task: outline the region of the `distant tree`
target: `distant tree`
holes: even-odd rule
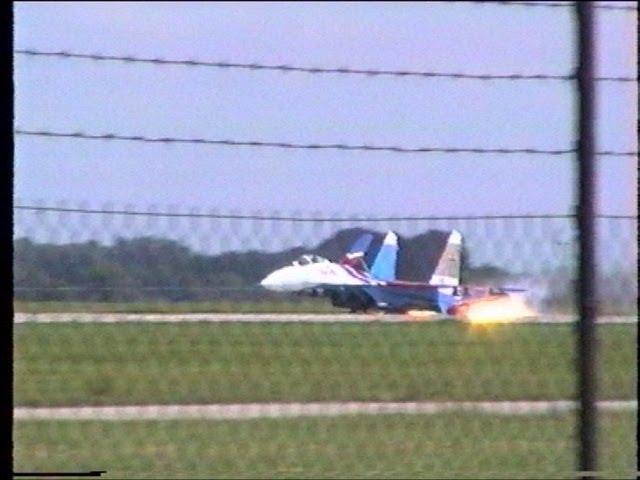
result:
[[[35,242],[27,238],[16,239],[14,259],[16,298],[35,300],[71,300],[114,301],[151,300],[180,301],[250,295],[248,287],[255,287],[268,272],[290,263],[304,252],[315,253],[333,260],[339,259],[356,239],[367,230],[353,228],[340,231],[309,249],[297,247],[276,252],[250,251],[229,252],[216,255],[206,255],[193,252],[190,248],[174,240],[149,236],[130,239],[119,239],[110,247],[94,241],[60,245]],[[449,231],[431,230],[423,234],[399,238],[400,252],[397,271],[398,277],[410,280],[425,281],[431,276],[445,247]],[[466,281],[491,281],[508,277],[509,272],[491,265],[470,266],[468,250],[463,246],[463,273]],[[374,238],[368,259],[373,260],[382,241],[383,232],[373,232]]]

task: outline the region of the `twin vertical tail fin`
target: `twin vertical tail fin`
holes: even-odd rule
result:
[[[452,286],[458,286],[460,283],[461,257],[462,245],[462,234],[454,229],[450,234],[447,243],[434,272],[429,281],[429,285]]]
[[[372,265],[370,272],[373,277],[379,280],[388,281],[392,281],[396,279],[396,268],[398,249],[398,236],[390,230],[385,237],[378,253]]]
[[[370,233],[362,233],[351,246],[349,250],[346,255],[350,257],[364,256],[369,248],[370,245],[373,239],[373,235]]]
[[[373,239],[373,235],[369,233],[364,233],[357,238],[355,242],[351,245],[350,249],[340,261],[341,264],[350,266],[360,270],[367,270],[367,266],[365,260],[365,256]]]

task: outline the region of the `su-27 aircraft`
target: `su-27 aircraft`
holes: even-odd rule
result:
[[[524,291],[516,288],[496,288],[461,286],[460,281],[462,234],[454,229],[449,235],[445,248],[432,275],[427,282],[404,281],[396,279],[396,269],[398,250],[398,237],[392,230],[387,233],[370,268],[366,265],[365,256],[374,236],[369,233],[361,235],[354,243],[347,254],[337,263],[316,255],[308,254],[302,256],[290,265],[272,272],[261,281],[262,286],[272,291],[289,292],[300,292],[316,295],[328,296],[334,306],[348,308],[352,312],[374,310],[397,313],[421,310],[456,316],[465,316],[474,303],[508,296],[508,291]]]

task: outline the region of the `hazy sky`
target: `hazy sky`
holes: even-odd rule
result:
[[[571,148],[573,138],[574,93],[570,81],[490,81],[326,75],[102,62],[16,55],[15,59],[16,125],[20,128],[221,139],[418,146]],[[146,206],[215,208],[244,211],[309,211],[403,215],[569,212],[573,203],[572,156],[398,154],[375,152],[309,151],[55,139],[16,137],[15,197],[24,204],[34,201]],[[574,29],[571,8],[531,8],[490,4],[384,3],[287,4],[151,3],[19,3],[15,4],[15,48],[171,58],[317,66],[488,73],[570,73],[573,67]],[[637,83],[600,83],[598,87],[598,149],[636,151]],[[598,74],[632,76],[636,73],[636,13],[597,10]],[[600,211],[608,213],[635,213],[637,159],[605,157],[598,159]]]

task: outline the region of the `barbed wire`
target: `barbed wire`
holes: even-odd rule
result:
[[[456,147],[416,147],[363,145],[339,144],[308,144],[285,142],[221,139],[162,137],[148,137],[140,135],[102,134],[91,134],[80,132],[58,132],[43,130],[28,130],[17,128],[13,132],[18,135],[49,137],[54,138],[69,138],[91,140],[113,140],[171,144],[176,143],[227,146],[266,147],[288,149],[329,150],[364,151],[380,151],[398,153],[466,153],[489,154],[524,154],[547,155],[567,155],[575,152],[576,148],[562,149],[506,148]],[[600,151],[595,154],[602,156],[637,156],[638,152]]]
[[[597,9],[606,10],[630,11],[637,12],[637,6],[627,5],[623,5],[601,4],[595,4],[593,7]]]
[[[98,214],[156,217],[173,217],[196,218],[276,221],[309,222],[382,222],[405,221],[454,220],[493,220],[516,219],[569,219],[574,218],[575,214],[513,214],[491,215],[441,216],[399,216],[371,217],[355,215],[344,217],[326,217],[266,215],[256,215],[204,213],[190,213],[147,211],[123,209],[119,210],[113,209],[99,209],[58,207],[26,205],[14,205],[14,209],[18,210],[65,213]],[[607,214],[598,214],[595,218],[612,219],[637,219],[637,215]]]
[[[497,1],[470,1],[469,3],[498,5],[509,6],[542,7],[555,8],[559,7],[564,8],[574,7],[576,2],[555,2],[521,1]],[[637,11],[637,8],[631,5],[620,5],[598,4],[594,4],[593,8],[605,10],[632,11]]]
[[[159,65],[172,65],[254,70],[266,70],[286,72],[302,72],[312,74],[336,74],[380,76],[437,78],[484,80],[557,80],[566,81],[576,79],[574,74],[563,75],[555,74],[484,74],[404,70],[370,69],[364,69],[347,67],[333,68],[299,66],[285,65],[273,65],[258,63],[245,63],[216,61],[184,60],[130,56],[76,53],[63,51],[46,51],[30,49],[17,49],[14,53],[23,55],[83,59],[99,61],[119,61],[131,63],[145,63]],[[638,78],[621,76],[605,76],[594,78],[599,81],[620,82],[637,82]]]

